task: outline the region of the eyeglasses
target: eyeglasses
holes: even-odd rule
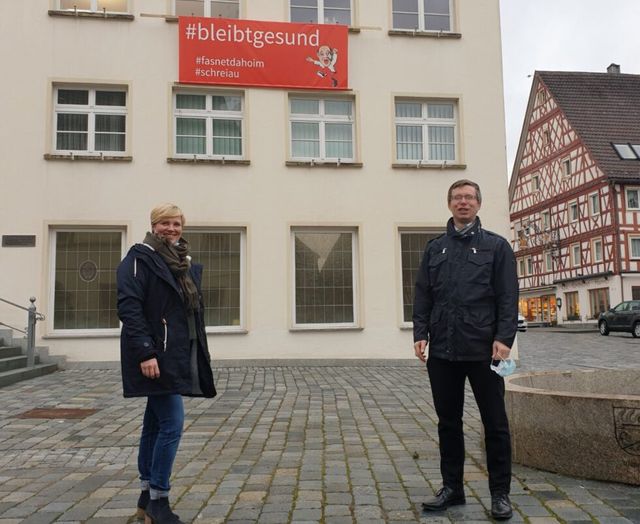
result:
[[[478,198],[474,195],[455,195],[450,199],[456,202],[467,201],[474,201]]]

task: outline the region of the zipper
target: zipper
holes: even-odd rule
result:
[[[162,322],[164,327],[164,334],[163,347],[163,351],[165,351],[166,353],[167,345],[168,333],[168,329],[167,322],[165,318],[162,318]]]

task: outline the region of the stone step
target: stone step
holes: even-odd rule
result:
[[[19,356],[13,356],[5,358],[0,358],[0,372],[2,372],[20,368],[23,368],[27,366],[27,355],[21,355]]]
[[[0,372],[0,387],[4,387],[21,381],[41,376],[55,372],[58,369],[57,364],[38,364],[31,368],[23,368]]]
[[[22,353],[21,348],[18,346],[0,346],[0,359],[5,358],[17,356],[20,356]]]

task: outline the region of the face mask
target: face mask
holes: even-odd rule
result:
[[[497,366],[492,363],[489,368],[499,375],[503,377],[509,376],[515,371],[516,367],[516,362],[512,359],[505,360],[500,360]]]

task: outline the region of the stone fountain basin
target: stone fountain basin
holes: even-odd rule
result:
[[[600,369],[557,372],[537,372],[512,375],[506,379],[506,402],[511,430],[514,462],[536,468],[579,477],[640,485],[640,369],[619,370]]]

